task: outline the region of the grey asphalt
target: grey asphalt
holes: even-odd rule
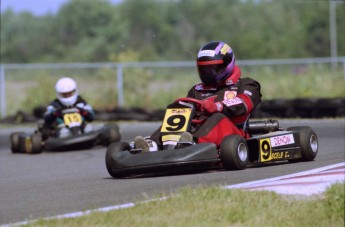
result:
[[[307,125],[312,127],[318,135],[319,143],[319,152],[316,160],[311,162],[287,163],[256,167],[252,167],[239,171],[214,171],[189,174],[134,178],[130,179],[114,179],[109,176],[105,166],[105,147],[98,147],[88,150],[65,152],[45,152],[36,155],[20,154],[12,154],[10,150],[9,136],[12,131],[22,131],[31,132],[35,129],[24,125],[13,127],[0,126],[0,224],[6,224],[47,217],[74,212],[146,200],[163,193],[168,194],[175,191],[184,186],[213,185],[218,186],[236,184],[256,180],[280,176],[338,163],[345,161],[345,119],[335,119],[309,120],[301,119],[299,120],[280,120],[280,125],[285,128],[290,126]],[[148,135],[159,126],[159,123],[119,123],[122,133],[123,141],[132,141],[136,135]]]

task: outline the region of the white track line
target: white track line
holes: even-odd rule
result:
[[[323,167],[307,171],[294,174],[249,182],[233,185],[224,186],[225,189],[240,188],[251,190],[270,190],[282,194],[302,194],[306,195],[319,194],[323,192],[331,185],[337,182],[345,182],[345,162],[337,164]],[[70,213],[44,218],[44,220],[55,219],[73,218],[83,216],[95,212],[107,212],[113,210],[123,209],[135,206],[135,203],[127,203],[118,205],[89,210]],[[23,225],[35,222],[36,220],[29,221],[26,221],[3,225],[0,227],[6,227]],[[143,201],[143,203],[149,202],[154,200]],[[166,197],[158,199],[161,200],[167,199]]]
[[[337,164],[333,165],[319,168],[307,171],[289,175],[255,181],[238,184],[234,185],[229,185],[225,187],[226,189],[237,188],[241,188],[251,190],[265,190],[274,191],[281,194],[300,194],[310,196],[308,195],[319,194],[325,191],[328,187],[337,182],[345,182],[345,162]]]

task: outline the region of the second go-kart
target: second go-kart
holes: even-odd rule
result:
[[[202,104],[199,100],[188,98],[181,98],[174,101],[174,105],[167,107],[165,115],[160,131],[163,144],[163,149],[155,152],[143,152],[139,149],[135,148],[133,143],[123,142],[116,142],[109,145],[106,152],[105,161],[106,167],[110,175],[115,178],[127,177],[132,175],[154,173],[161,173],[184,170],[200,170],[218,168],[222,168],[228,170],[238,170],[245,169],[249,163],[266,163],[287,160],[291,162],[308,161],[314,160],[318,152],[318,143],[317,136],[311,127],[306,126],[292,127],[285,129],[280,128],[278,120],[263,120],[249,121],[247,125],[247,130],[251,136],[248,140],[238,135],[230,135],[225,137],[222,141],[220,147],[213,143],[192,143],[178,142],[182,132],[189,131],[192,125],[200,123],[200,119],[203,115]]]
[[[62,111],[62,116],[64,123],[53,129],[53,130],[43,127],[43,122],[38,122],[38,128],[31,136],[23,132],[15,132],[10,135],[12,153],[29,153],[33,154],[40,153],[44,150],[51,151],[65,151],[87,149],[97,145],[103,145],[108,146],[109,144],[120,140],[121,136],[119,128],[117,124],[112,124],[106,125],[96,130],[85,131],[85,123],[77,108],[70,108]],[[62,134],[62,129],[64,133]]]

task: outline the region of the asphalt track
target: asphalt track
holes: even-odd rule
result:
[[[319,144],[319,154],[313,162],[290,163],[286,162],[267,166],[255,166],[239,171],[215,171],[174,175],[140,177],[129,179],[114,179],[109,176],[105,166],[105,147],[98,147],[88,150],[65,152],[45,152],[36,155],[20,154],[12,154],[10,150],[9,136],[12,131],[21,131],[32,132],[34,128],[25,126],[13,128],[0,127],[0,225],[53,216],[79,211],[87,210],[150,199],[155,195],[168,194],[184,186],[213,185],[217,186],[230,185],[290,174],[339,163],[345,161],[345,119],[303,120],[280,120],[280,125],[284,128],[291,126],[307,125],[312,127],[318,136]],[[122,133],[122,141],[131,141],[137,135],[149,135],[160,123],[154,123],[119,123]]]

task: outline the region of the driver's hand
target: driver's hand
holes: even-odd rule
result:
[[[60,109],[55,109],[51,114],[55,117],[61,117],[62,115],[62,110]]]
[[[88,115],[88,111],[82,108],[78,108],[79,112],[82,116],[87,116]]]
[[[223,103],[221,102],[216,102],[216,103],[210,100],[205,100],[203,101],[202,102],[202,110],[203,108],[206,112],[210,113],[221,112],[223,109]]]

